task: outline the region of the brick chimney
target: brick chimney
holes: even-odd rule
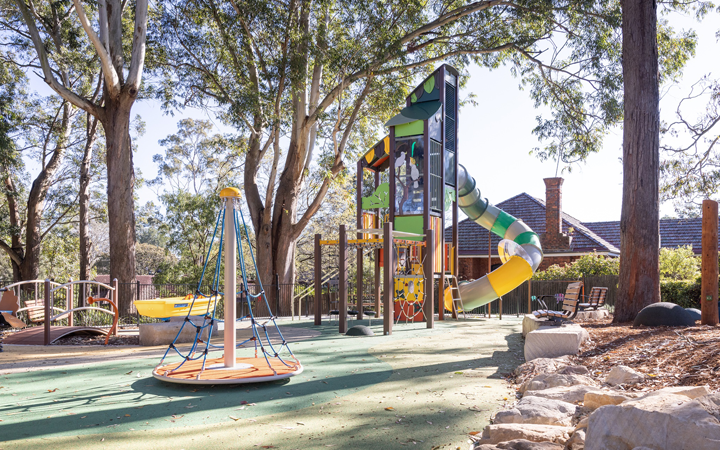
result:
[[[541,239],[544,250],[569,250],[572,237],[562,234],[562,185],[565,179],[558,177],[553,178],[545,178],[544,180],[546,187],[546,230]]]

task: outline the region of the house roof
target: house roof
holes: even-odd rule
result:
[[[660,219],[660,225],[661,247],[666,247],[673,248],[691,245],[695,254],[701,254],[702,218],[691,218],[689,219]],[[592,230],[597,234],[617,247],[620,247],[620,221],[608,221],[606,222],[593,222],[585,223],[585,226]]]
[[[568,253],[606,252],[619,254],[619,246],[606,239],[589,228],[579,220],[564,212],[562,212],[562,224],[563,232],[573,237]],[[540,234],[545,233],[546,225],[545,202],[526,193],[522,193],[495,205],[499,208],[519,219],[523,220],[535,233]],[[459,245],[459,255],[488,255],[488,231],[468,218],[458,223]],[[500,238],[492,234],[492,243],[493,253],[496,253]],[[448,227],[445,231],[447,240],[451,238],[452,227]]]

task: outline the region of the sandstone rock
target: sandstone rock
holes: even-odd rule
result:
[[[645,396],[635,400],[629,400],[617,406],[608,405],[598,409],[590,416],[587,430],[585,450],[623,450],[645,447],[655,450],[691,449],[696,450],[717,450],[720,446],[720,394],[710,394],[693,400],[683,395],[671,394]]]
[[[609,311],[603,308],[595,310],[591,310],[579,311],[574,319],[578,321],[595,320],[601,320],[606,319],[610,317]]]
[[[586,432],[583,430],[576,430],[571,436],[569,440],[565,443],[565,450],[583,450],[585,445]]]
[[[555,373],[570,375],[589,375],[589,371],[586,366],[578,365],[569,365],[560,369]]]
[[[478,444],[495,444],[518,439],[522,439],[534,442],[551,442],[564,445],[574,428],[570,427],[566,427],[549,425],[529,424],[519,424],[512,423],[508,424],[494,424],[486,426],[483,432],[482,437]]]
[[[692,399],[704,396],[710,394],[709,386],[677,386],[673,387],[668,387],[646,394],[644,397],[656,395],[674,394],[679,395],[683,395]]]
[[[542,374],[535,377],[531,380],[527,381],[521,385],[519,389],[521,393],[523,393],[528,390],[541,390],[560,386],[587,385],[594,385],[596,384],[594,380],[586,376],[582,375],[568,374],[552,373],[550,374]],[[579,366],[571,366],[575,368]],[[564,368],[568,369],[569,367]]]
[[[604,382],[611,385],[628,384],[634,384],[643,380],[645,376],[629,367],[621,365],[612,368]]]
[[[496,445],[488,444],[481,444],[474,446],[474,450],[562,450],[563,446],[562,445],[550,442],[534,442],[522,439],[514,440],[500,443]]]
[[[580,429],[587,428],[589,420],[589,416],[585,416],[579,421],[575,428],[576,431]]]
[[[538,358],[522,364],[515,369],[515,376],[522,380],[544,373],[553,373],[572,365],[568,357],[566,356],[556,358]]]
[[[589,333],[583,328],[578,325],[564,325],[560,327],[551,327],[538,329],[527,334],[524,347],[524,355],[527,362],[537,358],[552,358],[565,355],[574,355],[578,353],[581,344],[589,338]]]
[[[589,392],[585,394],[583,403],[585,407],[593,411],[601,406],[610,405],[617,405],[631,398],[618,392],[609,391],[604,392]]]
[[[580,385],[575,385],[573,386],[564,386],[540,390],[528,390],[523,394],[523,398],[530,396],[534,396],[541,397],[573,403],[583,402],[585,395],[589,392],[603,392],[603,390],[594,386]]]
[[[536,424],[568,426],[572,426],[572,420],[578,408],[577,406],[563,401],[531,396],[521,399],[512,409],[498,412],[495,416],[494,423],[513,423]]]

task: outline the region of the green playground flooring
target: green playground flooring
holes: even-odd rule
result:
[[[521,321],[513,316],[500,321],[496,318],[436,321],[436,329],[427,330],[424,323],[396,325],[392,336],[382,336],[381,320],[373,320],[374,337],[348,337],[339,335],[335,324],[314,327],[310,322],[279,321],[282,328],[299,327],[321,331],[317,337],[289,344],[306,369],[303,373],[288,380],[258,384],[228,386],[171,385],[154,379],[150,370],[159,362],[158,352],[139,347],[129,350],[84,347],[83,357],[60,356],[60,362],[43,368],[43,358],[36,358],[20,372],[10,363],[32,352],[52,352],[53,359],[70,347],[35,347],[7,346],[0,359],[0,449],[45,448],[186,448],[360,448],[389,449],[416,446],[420,448],[466,448],[469,431],[479,431],[488,423],[491,413],[515,397],[502,377],[522,362]],[[98,353],[105,357],[87,358],[87,354]]]

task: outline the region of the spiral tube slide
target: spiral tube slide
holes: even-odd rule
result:
[[[526,224],[489,203],[487,199],[483,199],[474,179],[463,166],[459,164],[458,183],[458,206],[472,220],[504,240],[500,245],[500,254],[503,265],[482,278],[459,286],[459,292],[464,308],[468,310],[484,305],[513,290],[533,275],[544,258],[539,238]]]

